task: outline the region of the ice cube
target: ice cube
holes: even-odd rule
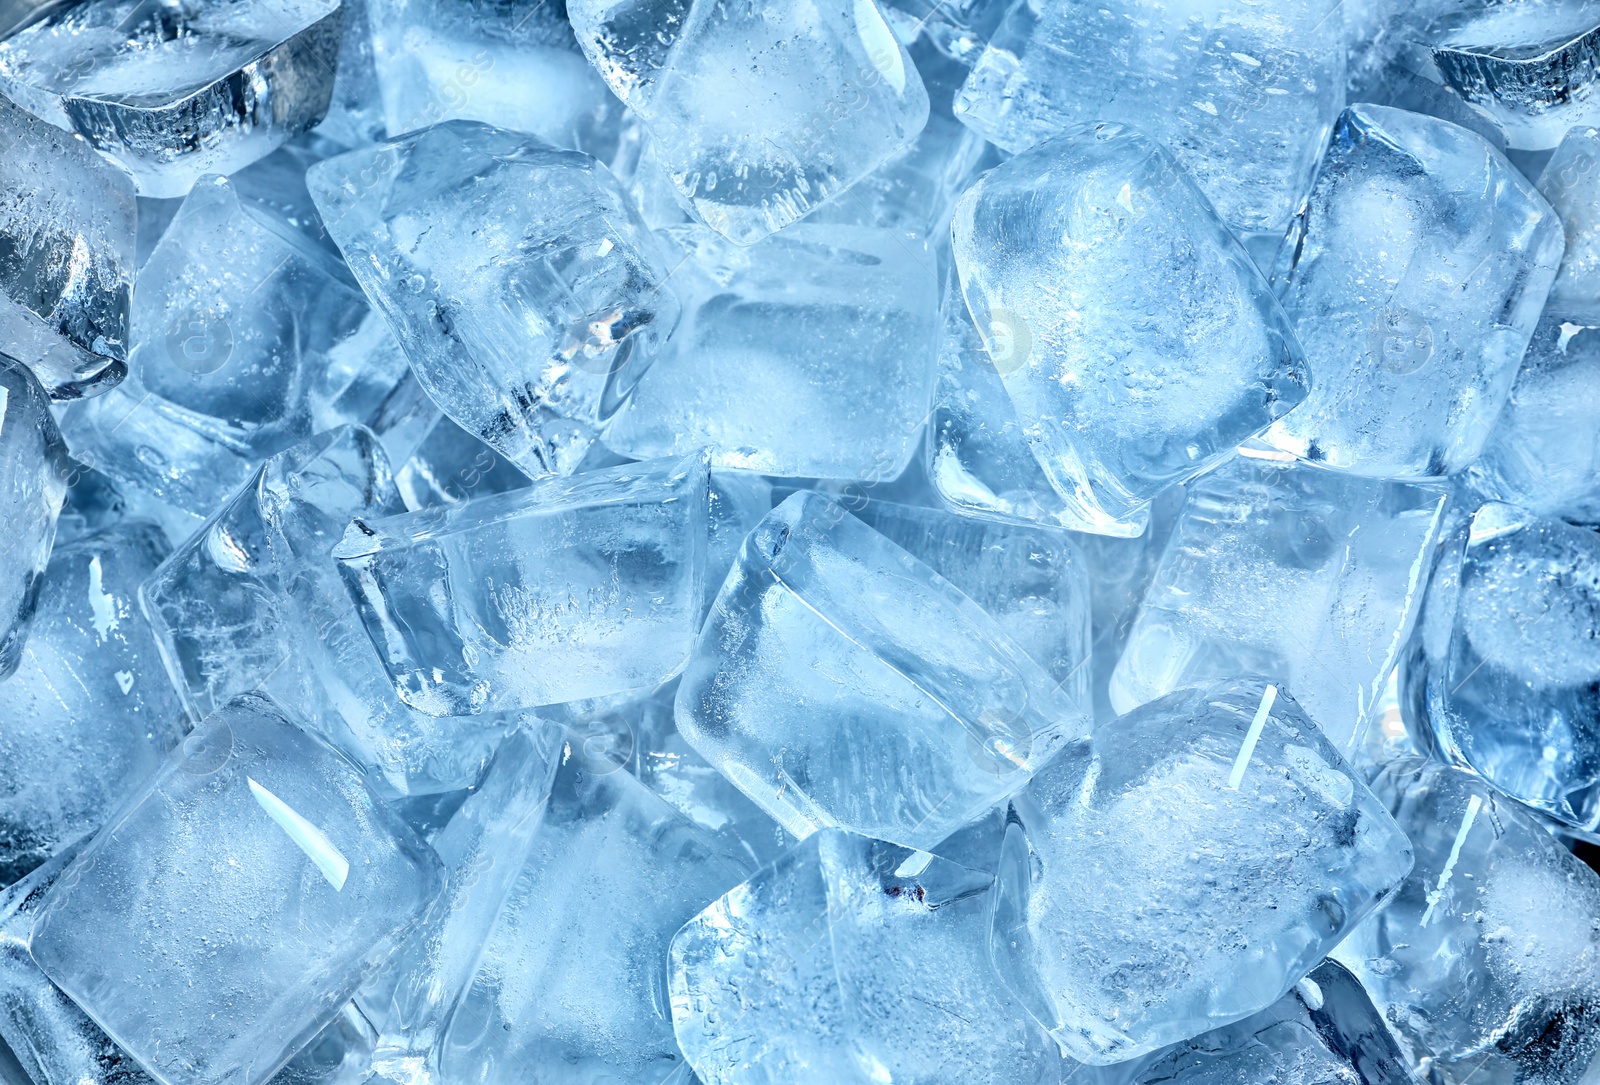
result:
[[[1138,535],[1150,500],[1164,488],[1211,468],[1305,397],[1306,383],[1299,345],[1265,280],[1176,161],[1163,148],[1128,127],[1110,124],[1074,129],[993,169],[962,197],[953,226],[955,260],[965,301],[1016,411],[1022,435],[1065,505],[1067,526],[1109,534]]]
[[[142,592],[144,606],[160,636],[165,660],[197,720],[238,694],[260,688],[300,715],[304,722],[369,772],[369,782],[387,797],[467,787],[478,777],[496,745],[518,721],[503,714],[442,723],[401,703],[328,554],[351,518],[360,515],[379,516],[402,511],[387,462],[372,433],[359,427],[345,427],[314,438],[274,458],[148,580]]]
[[[841,827],[912,847],[929,848],[1021,786],[1035,768],[1088,733],[1088,712],[1042,670],[992,617],[945,579],[819,493],[800,492],[783,501],[747,538],[706,622],[677,694],[676,717],[680,731],[696,749],[789,831],[802,837],[826,826]]]
[[[939,369],[926,444],[926,472],[941,499],[953,509],[977,516],[1062,526],[1079,522],[1051,485],[1033,454],[1026,434],[994,361],[972,321],[954,272],[948,276],[941,306]],[[1017,356],[1017,342],[1010,327],[1002,327],[995,347],[1003,369]],[[1031,352],[1031,336],[1023,335],[1022,352]]]
[[[466,121],[453,121],[319,163],[308,172],[308,183],[327,226],[374,305],[387,316],[419,379],[444,412],[530,474],[576,470],[603,423],[614,414],[676,323],[679,308],[657,246],[609,172],[588,155],[557,150],[529,136]]]
[[[720,852],[675,811],[625,771],[609,764],[591,772],[580,757],[566,757],[556,776],[550,802],[528,858],[484,946],[472,985],[453,1015],[441,1049],[440,1066],[444,1081],[508,1082],[534,1080],[551,1085],[588,1085],[601,1081],[657,1082],[681,1065],[666,999],[668,945],[675,931],[703,907],[751,872]]]
[[[355,767],[294,725],[268,698],[247,694],[207,719],[90,842],[46,895],[32,929],[31,954],[48,976],[163,1085],[263,1082],[339,1013],[367,972],[387,958],[442,887],[438,856],[366,790]]]
[[[183,196],[202,175],[234,172],[319,122],[327,110],[343,26],[343,12],[337,0],[201,0],[183,5],[146,5],[140,0],[71,0],[39,11],[40,16],[0,42],[0,93],[46,121],[75,134],[135,175],[141,195],[166,198]]]
[[[18,1055],[28,1079],[18,1085],[152,1085],[151,1079],[91,1019],[44,975],[28,951],[31,930],[43,899],[87,841],[87,837],[62,849],[55,857],[0,895],[0,1041]],[[359,1085],[372,1044],[371,1030],[355,1007],[348,1006],[273,1078],[273,1085]]]
[[[1253,452],[1196,481],[1109,684],[1113,707],[1123,712],[1180,688],[1244,674],[1262,675],[1286,686],[1340,752],[1349,757],[1380,712],[1382,692],[1415,622],[1434,549],[1443,525],[1448,490],[1442,485],[1367,479]]]
[[[910,242],[926,240],[936,246],[947,242],[949,222],[958,197],[986,169],[998,163],[992,148],[976,133],[957,122],[947,111],[932,114],[918,139],[861,180],[839,198],[819,207],[807,220],[811,222],[881,227],[899,233]]]
[[[1454,473],[1479,454],[1508,393],[1562,257],[1562,222],[1528,181],[1480,137],[1448,122],[1383,106],[1358,105],[1341,115],[1311,196],[1281,295],[1312,371],[1313,389],[1309,400],[1275,425],[1268,439],[1305,459],[1376,476],[1413,478]]]
[[[1338,950],[1335,957],[1355,973],[1398,1034],[1414,1064],[1447,1085],[1513,1082],[1543,1085],[1576,1085],[1590,1075],[1600,1043],[1595,1012],[1600,992],[1600,879],[1521,807],[1470,776],[1435,764],[1417,771],[1394,766],[1374,783],[1416,848],[1416,865],[1391,904],[1363,922]]]
[[[1126,1060],[1262,1011],[1279,999],[1403,880],[1413,861],[1405,837],[1377,799],[1288,694],[1255,680],[1235,680],[1175,692],[1095,729],[1093,760],[1059,758],[1044,767],[1012,802],[1018,819],[1007,831],[994,938],[997,968],[1069,1054],[1092,1065]]]
[[[1061,1082],[1069,1068],[1047,1036],[1030,1020],[994,975],[985,944],[994,878],[941,859],[831,829],[816,833],[690,920],[671,941],[668,988],[679,1046],[705,1085],[872,1085],[883,1082],[979,1081],[1045,1085]]]
[[[134,314],[134,374],[113,393],[77,407],[63,424],[70,443],[94,454],[96,466],[126,484],[202,517],[211,514],[265,459],[339,422],[365,422],[405,373],[402,357],[387,348],[387,334],[338,260],[269,209],[240,195],[230,180],[214,176],[197,184],[141,272]]]
[[[1600,610],[1600,535],[1506,505],[1490,504],[1475,514],[1465,546],[1446,555],[1429,589],[1424,631],[1405,669],[1419,721],[1429,727],[1447,756],[1476,769],[1502,790],[1569,826],[1600,833],[1600,740],[1593,722],[1600,711],[1600,648],[1593,633]]]
[[[1551,306],[1538,324],[1509,396],[1480,458],[1468,469],[1467,476],[1481,492],[1518,505],[1540,515],[1558,517],[1585,524],[1600,524],[1600,404],[1591,392],[1600,380],[1600,329],[1553,314]]]
[[[503,0],[489,5],[477,0],[368,0],[374,62],[389,136],[397,136],[447,120],[466,119],[531,134],[555,146],[589,153],[609,164],[616,150],[624,109],[581,52],[562,5],[540,0]]]
[[[72,468],[45,392],[28,368],[17,360],[0,353],[0,524],[5,525],[6,540],[0,554],[0,679],[16,670],[38,598]]]
[[[1126,0],[1113,4],[1074,0],[1051,3],[1015,2],[982,54],[956,104],[957,117],[1006,150],[1018,154],[1083,123],[1104,122],[1134,123],[1170,149],[1230,226],[1243,231],[1281,232],[1295,211],[1316,165],[1317,146],[1343,103],[1346,40],[1342,14],[1336,5],[1311,3],[1267,6],[1248,0],[1209,0],[1203,3]]]
[[[1415,1085],[1405,1057],[1358,979],[1332,959],[1324,961],[1277,1002],[1255,1015],[1177,1045],[1150,1060],[1133,1075],[1131,1085],[1341,1085]]]
[[[1150,524],[1144,534],[1132,540],[1096,534],[1077,534],[1076,540],[1087,565],[1091,595],[1092,662],[1090,666],[1095,719],[1104,722],[1118,714],[1111,703],[1110,684],[1144,598],[1154,580],[1159,563],[1186,504],[1186,487],[1176,486],[1168,489],[1153,503]]]
[[[1538,189],[1564,222],[1566,245],[1561,267],[1546,301],[1546,312],[1587,324],[1600,324],[1600,128],[1574,128],[1566,135],[1538,178]]]
[[[686,306],[681,326],[605,433],[608,446],[637,458],[677,456],[708,447],[716,465],[778,476],[887,480],[901,473],[918,447],[935,377],[936,279],[932,254],[882,229],[806,224],[747,248],[730,244],[702,226],[672,227],[665,231],[683,250],[671,282]]]
[[[55,549],[43,578],[34,624],[16,671],[0,688],[0,844],[0,885],[10,884],[73,839],[97,827],[130,788],[154,769],[181,733],[183,709],[163,670],[155,640],[137,608],[137,585],[159,564],[167,548],[156,527],[144,522],[125,522],[103,533]]]
[[[423,1081],[437,1072],[438,1043],[477,969],[480,952],[538,837],[561,747],[561,730],[533,722],[504,742],[481,781],[431,843],[446,868],[447,886],[393,966],[400,975],[372,1064],[373,1072],[396,1081]]]
[[[386,135],[383,104],[375,61],[369,0],[341,0],[343,19],[342,39],[338,48],[338,61],[327,110],[322,120],[314,129],[314,133],[348,148],[361,146],[383,139]]]
[[[988,521],[931,509],[870,499],[845,503],[855,517],[923,563],[985,610],[1015,643],[1027,653],[1074,703],[1086,707],[1090,702],[1090,581],[1086,560],[1066,531]]]
[[[135,269],[136,206],[132,184],[124,173],[74,139],[0,97],[0,141],[7,150],[0,162],[0,189],[6,196],[0,211],[0,281],[0,350],[29,364],[55,400],[69,400],[106,391],[122,380],[127,371],[130,300]]]
[[[434,506],[458,505],[476,497],[522,489],[529,484],[529,477],[501,454],[461,428],[447,416],[440,414],[410,455],[395,471],[395,480],[406,507],[413,510]]]
[[[888,14],[899,13],[906,17],[913,32],[921,35],[943,54],[968,66],[976,62],[984,47],[1001,24],[1009,6],[1009,0],[888,0]]]
[[[928,117],[928,97],[916,68],[872,0],[800,0],[783,6],[730,7],[711,0],[569,0],[568,12],[582,48],[614,92],[651,130],[662,165],[705,223],[728,239],[747,245],[800,219],[815,207],[837,196],[918,138]]]
[[[707,467],[697,456],[539,480],[526,489],[476,499],[453,509],[434,508],[381,520],[355,520],[333,554],[401,700],[427,714],[453,716],[527,708],[660,685],[684,667],[700,617],[708,528]]]
[[[1600,123],[1600,15],[1583,0],[1548,0],[1538,3],[1502,4],[1473,0],[1467,3],[1438,5],[1442,12],[1423,33],[1440,78],[1502,130],[1513,149],[1540,150],[1556,147],[1570,128]]]
[[[294,575],[293,555],[273,543],[270,520],[292,520],[297,531],[331,533],[322,546],[325,555],[350,519],[400,511],[387,463],[371,432],[354,426],[319,435],[271,458],[189,539],[173,551],[139,589],[142,606],[161,645],[163,658],[196,723],[244,692],[267,687],[284,703],[308,713],[312,707],[296,689],[305,646],[285,611],[290,603],[282,580]]]

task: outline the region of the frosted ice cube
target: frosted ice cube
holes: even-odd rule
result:
[[[1203,3],[1124,0],[1111,4],[1080,0],[1014,2],[977,63],[955,106],[958,118],[1013,154],[1026,150],[1081,124],[1102,121],[1136,124],[1171,149],[1230,226],[1246,231],[1281,232],[1294,212],[1315,167],[1318,145],[1343,103],[1346,40],[1342,12],[1333,4],[1262,5],[1251,0],[1209,0]]]
[[[1256,453],[1241,457],[1191,484],[1189,497],[1110,681],[1111,704],[1122,712],[1183,687],[1244,674],[1262,675],[1286,686],[1337,749],[1348,757],[1380,713],[1383,689],[1415,622],[1448,497],[1445,486],[1372,480]]]
[[[686,306],[681,326],[605,433],[608,446],[633,457],[679,456],[708,447],[715,465],[781,476],[884,480],[900,474],[916,451],[934,380],[937,293],[932,254],[882,229],[806,224],[747,248],[730,244],[703,227],[675,227],[665,230],[684,251],[671,280]]]
[[[372,1061],[372,1071],[396,1081],[423,1081],[437,1072],[438,1043],[477,969],[481,950],[535,844],[550,792],[561,746],[559,729],[530,723],[530,727],[507,738],[475,789],[431,843],[445,866],[448,884],[394,964],[399,976],[384,1029]]]
[[[1421,37],[1432,47],[1432,60],[1444,82],[1501,129],[1513,148],[1535,150],[1554,148],[1570,128],[1600,123],[1600,15],[1583,0],[1545,0],[1539,3],[1502,4],[1473,0],[1467,3],[1441,6],[1443,17],[1434,20]]]
[[[673,938],[668,965],[674,1028],[681,1048],[705,1085],[870,1085],[881,1082],[981,1081],[1039,1085],[1061,1082],[1068,1068],[1055,1046],[1026,1015],[994,975],[985,950],[993,877],[940,859],[831,829],[816,833],[692,919]]]
[[[1454,473],[1479,454],[1509,391],[1560,262],[1563,246],[1561,221],[1529,182],[1482,138],[1447,122],[1383,106],[1353,105],[1339,119],[1311,196],[1281,295],[1312,371],[1313,389],[1309,400],[1275,425],[1268,439],[1303,458],[1366,474],[1411,478]]]
[[[989,614],[928,567],[821,495],[802,491],[787,499],[750,534],[703,628],[676,699],[678,729],[696,749],[788,830],[800,837],[830,825],[914,847],[930,847],[1020,787],[1035,768],[1088,733],[1088,712],[1044,672]]]
[[[28,1079],[17,1085],[151,1085],[151,1079],[91,1019],[47,978],[32,958],[28,947],[32,926],[45,896],[87,841],[87,837],[62,849],[55,857],[0,895],[0,1040],[16,1054]],[[273,1079],[273,1085],[359,1085],[374,1041],[370,1027],[353,1005],[347,1005],[338,1017],[293,1058]]]
[[[1330,959],[1323,962],[1273,1005],[1255,1015],[1177,1045],[1150,1060],[1133,1077],[1132,1085],[1374,1085],[1414,1085],[1415,1080],[1403,1053],[1359,981],[1341,965]]]
[[[1564,223],[1566,245],[1561,267],[1546,301],[1546,312],[1589,324],[1600,324],[1600,128],[1575,128],[1568,132],[1538,178],[1538,188]]]
[[[656,244],[608,171],[588,155],[557,150],[531,137],[466,121],[453,121],[319,163],[308,172],[308,183],[327,226],[374,305],[386,315],[424,387],[447,415],[531,474],[575,471],[606,420],[614,414],[678,319],[678,304]]]
[[[916,139],[928,118],[928,97],[916,68],[872,0],[800,0],[783,6],[731,6],[709,0],[569,0],[568,12],[583,50],[619,98],[651,129],[662,165],[705,223],[729,239],[746,245],[785,227],[848,188]]]
[[[27,363],[56,400],[68,400],[101,393],[116,385],[127,373],[130,301],[135,269],[135,202],[133,186],[124,173],[77,141],[0,97],[0,141],[7,150],[0,162],[0,190],[6,194],[0,213],[0,350]]]
[[[0,885],[14,881],[69,841],[97,827],[131,787],[155,768],[181,733],[184,710],[163,669],[157,645],[137,606],[137,586],[161,561],[167,546],[153,524],[127,521],[102,533],[56,549],[45,572],[33,627],[16,672],[0,684],[0,868]]]
[[[1164,488],[1213,466],[1304,398],[1306,382],[1299,346],[1266,282],[1180,166],[1158,145],[1126,126],[1102,125],[1075,129],[990,171],[962,197],[953,224],[954,256],[964,298],[1016,410],[1022,434],[1065,505],[1069,526],[1110,534],[1139,534],[1148,502]]]
[[[1043,768],[1012,802],[1019,820],[1007,830],[994,935],[997,968],[1070,1055],[1093,1065],[1124,1060],[1257,1013],[1278,1000],[1403,880],[1413,861],[1406,839],[1382,805],[1292,699],[1257,681],[1239,680],[1179,691],[1095,729],[1093,760],[1059,758]]]
[[[42,119],[81,136],[89,145],[124,165],[136,178],[142,196],[182,197],[202,175],[234,172],[320,121],[328,106],[343,27],[343,12],[337,0],[201,0],[181,5],[148,5],[139,0],[69,0],[0,41],[0,92]]]
[[[41,969],[163,1085],[264,1081],[340,1012],[365,974],[388,957],[442,887],[440,863],[434,852],[366,791],[354,766],[295,726],[267,698],[248,694],[207,719],[93,839],[48,892],[32,929],[31,952]]]
[[[531,707],[657,686],[684,667],[700,617],[708,528],[707,467],[699,457],[624,466],[565,478],[545,477],[526,489],[477,499],[460,506],[353,523],[333,554],[401,700],[424,712],[443,717]]]
[[[0,550],[0,678],[10,674],[18,664],[38,597],[72,468],[45,392],[28,368],[17,360],[0,353],[0,524],[5,525],[5,541]]]
[[[339,422],[365,422],[405,373],[403,359],[388,349],[388,335],[338,260],[270,210],[240,195],[230,180],[212,176],[195,187],[140,273],[134,313],[134,373],[116,391],[77,407],[63,423],[70,443],[94,454],[96,467],[122,482],[199,516],[207,516],[267,458]]]
[[[1477,770],[1508,794],[1573,827],[1600,833],[1600,738],[1594,721],[1600,713],[1600,651],[1593,634],[1600,611],[1600,537],[1594,531],[1540,518],[1512,506],[1491,504],[1477,512],[1464,546],[1445,556],[1429,590],[1424,632],[1405,669],[1419,721],[1430,727],[1446,755]]]
[[[1065,531],[982,520],[888,501],[868,500],[847,503],[853,516],[923,563],[985,610],[1015,643],[1026,652],[1073,702],[1086,707],[1090,702],[1090,578],[1085,558]]]
[[[466,119],[531,134],[557,147],[583,151],[609,163],[616,149],[624,109],[582,54],[562,5],[542,0],[445,0],[439,3],[416,0],[368,0],[373,56],[389,136],[399,136],[446,120]]]
[[[1416,865],[1390,904],[1361,924],[1335,955],[1358,976],[1416,1064],[1436,1080],[1453,1085],[1504,1082],[1575,1085],[1591,1076],[1600,1042],[1595,1013],[1600,987],[1600,879],[1521,807],[1467,774],[1435,765],[1409,772],[1397,764],[1373,782],[1416,848]]]
[[[615,764],[590,772],[581,758],[569,756],[557,772],[550,802],[530,853],[484,946],[472,985],[453,1015],[440,1052],[442,1080],[506,1083],[534,1079],[549,1085],[588,1085],[600,1081],[660,1082],[682,1064],[666,1003],[667,949],[674,932],[704,906],[750,873],[722,854],[673,809]]]
[[[1559,517],[1586,524],[1600,524],[1600,403],[1592,393],[1600,379],[1600,328],[1576,323],[1553,313],[1551,306],[1537,327],[1505,406],[1479,459],[1468,469],[1467,476],[1481,492],[1518,505],[1540,515]]]

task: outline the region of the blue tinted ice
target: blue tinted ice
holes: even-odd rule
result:
[[[0,678],[16,668],[40,593],[41,581],[51,550],[71,468],[45,392],[28,368],[18,361],[0,353],[0,524],[5,524],[5,542],[0,548]]]
[[[319,163],[308,172],[308,183],[329,231],[374,305],[388,320],[422,384],[447,415],[531,473],[575,471],[597,435],[598,427],[615,413],[677,321],[678,304],[657,246],[609,172],[589,155],[558,150],[533,137],[473,122],[452,121]]]
[[[1108,5],[1088,0],[1013,3],[958,98],[955,112],[964,122],[1008,151],[1020,153],[1085,122],[1110,121],[1137,125],[1171,149],[1230,226],[1247,231],[1281,232],[1293,213],[1314,168],[1317,144],[1343,103],[1345,33],[1340,5],[1311,3],[1266,6],[1247,0],[1215,0],[1201,4],[1130,0]]]
[[[152,772],[180,735],[184,722],[182,703],[163,670],[154,636],[141,614],[136,595],[140,582],[157,567],[168,547],[152,524],[133,521],[56,549],[44,574],[32,629],[15,673],[0,683],[0,885],[15,880],[71,840],[93,830],[143,777]]]
[[[1600,323],[1600,128],[1574,128],[1568,132],[1538,178],[1538,188],[1565,224],[1566,246],[1562,264],[1547,301],[1548,315],[1557,315],[1586,324]]]
[[[674,932],[704,906],[749,874],[628,772],[602,763],[593,772],[580,757],[565,757],[532,849],[483,947],[472,984],[453,1015],[441,1049],[440,1065],[444,1081],[508,1082],[535,1080],[552,1085],[588,1085],[600,1081],[660,1082],[682,1065],[666,1000],[667,949]]]
[[[386,959],[442,887],[440,860],[397,817],[376,803],[351,764],[294,725],[271,701],[253,694],[229,704],[196,729],[59,877],[43,903],[32,933],[31,953],[48,976],[163,1085],[263,1082],[338,1014],[366,973]]]
[[[1269,437],[1276,445],[1315,462],[1382,477],[1422,477],[1453,473],[1477,457],[1504,403],[1562,257],[1563,233],[1560,221],[1534,187],[1480,136],[1447,122],[1388,107],[1361,105],[1349,108],[1338,121],[1309,202],[1281,294],[1312,373],[1311,398],[1275,426]]]
[[[993,617],[936,572],[820,494],[801,492],[787,499],[751,532],[706,621],[677,695],[677,726],[695,748],[792,833],[801,836],[832,825],[914,847],[930,847],[1020,787],[1039,764],[1086,735],[1089,711],[1044,671]]]
[[[30,933],[45,896],[87,841],[87,837],[68,846],[44,865],[0,895],[0,1043],[7,1044],[30,1079],[20,1085],[151,1085],[151,1077],[43,973],[29,952]],[[370,1027],[355,1006],[348,1006],[274,1077],[274,1085],[355,1085],[362,1080],[374,1039]]]
[[[337,0],[196,0],[186,4],[146,5],[137,0],[79,0],[36,10],[39,16],[0,43],[0,92],[38,116],[72,133],[127,168],[137,179],[142,196],[181,197],[204,174],[229,173],[252,162],[321,120],[328,107],[345,14]]]
[[[1000,983],[987,958],[985,933],[994,889],[992,876],[940,859],[831,829],[810,837],[688,922],[672,940],[668,979],[675,1034],[685,1055],[705,1085],[871,1085],[879,1082],[1002,1081],[1012,1085],[1055,1085],[1071,1067]]]
[[[395,137],[450,119],[472,120],[530,134],[556,146],[590,153],[609,162],[618,141],[624,109],[581,52],[562,5],[544,0],[504,0],[494,3],[466,0],[433,3],[420,0],[367,0],[374,65],[388,134]]]
[[[1335,960],[1325,960],[1277,1002],[1254,1016],[1183,1042],[1149,1059],[1133,1076],[1133,1085],[1414,1085],[1411,1069],[1384,1020],[1357,979]]]
[[[1261,1011],[1281,997],[1403,880],[1411,865],[1410,847],[1382,805],[1292,699],[1261,682],[1240,680],[1179,691],[1096,728],[1092,760],[1056,759],[1012,801],[1019,818],[1007,831],[995,931],[996,963],[1012,987],[1070,1055],[1094,1065],[1125,1060]]]
[[[1552,303],[1537,327],[1510,394],[1480,458],[1468,469],[1468,477],[1481,492],[1541,514],[1588,524],[1600,524],[1600,402],[1592,393],[1600,379],[1600,329],[1560,315]]]
[[[788,225],[845,190],[915,140],[928,118],[928,96],[916,68],[873,0],[803,0],[780,6],[727,5],[711,0],[569,0],[568,11],[582,48],[613,91],[651,131],[662,166],[705,223],[733,241],[748,244]]]
[[[122,482],[198,516],[209,515],[264,459],[340,422],[366,422],[404,373],[404,359],[392,351],[384,329],[339,261],[275,211],[241,194],[234,182],[211,176],[195,186],[140,272],[134,314],[133,374],[111,394],[81,405],[66,421],[65,430],[74,447],[94,456],[95,466]]]
[[[1431,57],[1440,78],[1505,133],[1508,144],[1518,149],[1539,150],[1556,146],[1569,129],[1600,122],[1600,70],[1595,63],[1600,47],[1600,15],[1584,0],[1546,0],[1542,3],[1506,5],[1480,0],[1439,7],[1439,14],[1417,36],[1431,48]]]
[[[684,665],[700,618],[708,529],[707,467],[691,456],[541,480],[527,488],[387,519],[355,520],[333,553],[372,640],[403,701],[432,716],[459,716],[532,707],[653,687],[674,676]]]
[[[0,207],[0,250],[9,254],[0,264],[0,350],[28,364],[55,399],[66,400],[97,394],[115,386],[127,372],[130,303],[135,267],[135,203],[133,186],[124,173],[73,138],[0,97],[0,140],[7,150],[0,164],[0,187],[6,195]]]
[[[1476,514],[1465,547],[1446,554],[1429,590],[1425,627],[1406,671],[1421,724],[1430,726],[1446,754],[1478,770],[1507,793],[1565,823],[1592,831],[1600,827],[1600,694],[1600,654],[1594,634],[1600,612],[1600,534],[1555,520],[1541,519],[1512,506],[1489,504]]]
[[[937,295],[932,253],[875,227],[815,226],[807,223],[744,249],[701,227],[675,227],[665,231],[682,251],[674,260],[673,287],[685,301],[680,328],[607,430],[607,444],[633,457],[677,456],[708,447],[716,465],[776,475],[881,481],[899,475],[915,452],[928,411],[934,374]]]
[[[1163,489],[1215,465],[1306,397],[1306,381],[1298,344],[1266,282],[1180,165],[1160,146],[1127,126],[1101,125],[1073,130],[994,169],[966,192],[957,208],[953,229],[955,262],[966,304],[1014,407],[1022,436],[1066,508],[1061,518],[1071,526],[1109,534],[1138,534],[1149,502]]]
[[[1382,692],[1416,618],[1447,501],[1444,486],[1366,479],[1252,452],[1195,481],[1110,682],[1111,703],[1122,712],[1185,686],[1246,674],[1265,676],[1285,686],[1346,757],[1379,713]]]
[[[1416,865],[1391,904],[1361,924],[1336,954],[1358,976],[1404,1044],[1411,1061],[1435,1080],[1455,1085],[1489,1082],[1572,1085],[1591,1079],[1600,1043],[1594,1007],[1600,1002],[1600,878],[1557,841],[1526,810],[1466,774],[1435,765],[1420,769],[1395,765],[1373,783],[1416,848]]]

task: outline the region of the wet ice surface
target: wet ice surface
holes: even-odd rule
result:
[[[72,133],[121,162],[136,177],[142,195],[167,198],[183,196],[201,175],[238,170],[320,121],[328,105],[345,13],[336,0],[218,0],[152,5],[133,0],[99,4],[85,0],[51,7],[45,15],[0,43],[0,91],[34,114]]]
[[[1591,1085],[1600,1073],[1600,656],[1600,273],[1599,15],[1577,0],[738,0],[0,0],[0,1081],[20,1085]]]

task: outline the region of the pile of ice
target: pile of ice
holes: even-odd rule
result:
[[[0,1082],[18,1085],[1248,1085],[1579,1085],[1600,1074],[1600,629],[1600,128],[1600,8],[1583,0],[19,0],[0,3]]]

